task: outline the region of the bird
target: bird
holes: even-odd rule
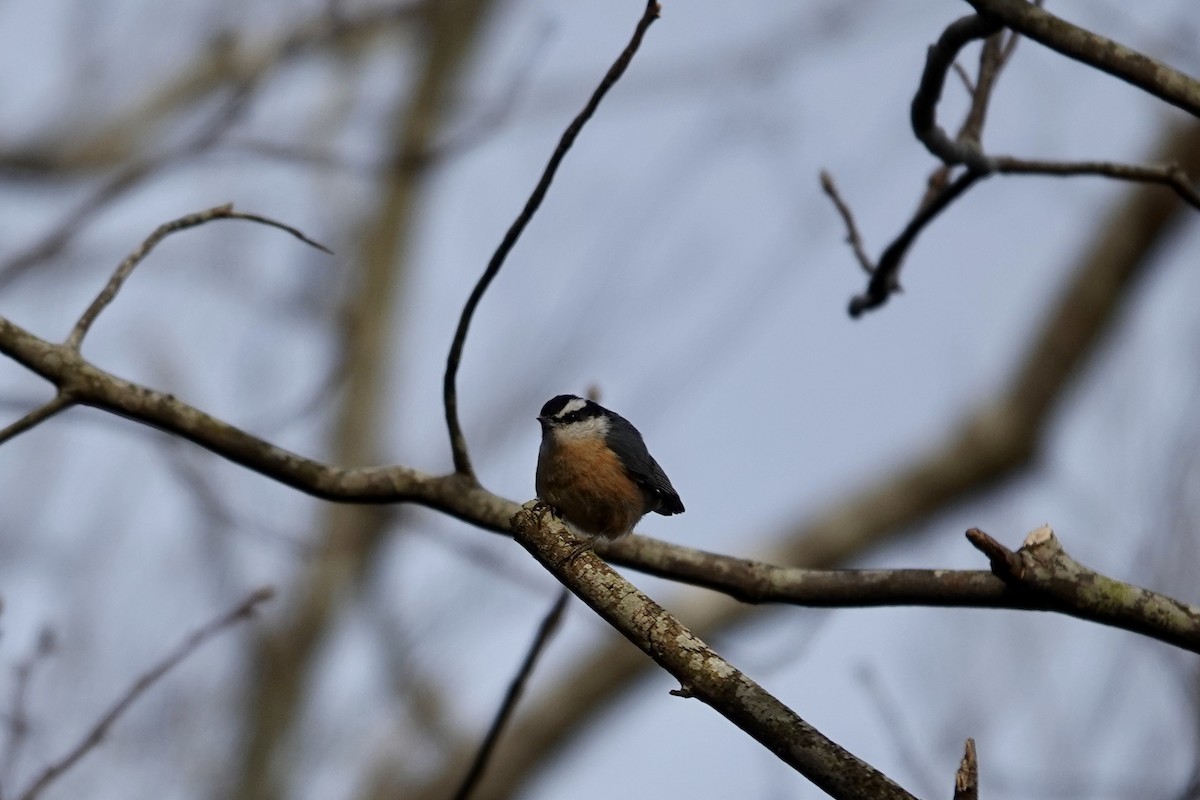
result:
[[[650,454],[639,431],[625,418],[591,400],[564,393],[546,402],[538,416],[542,434],[535,479],[538,498],[553,508],[572,532],[593,544],[596,539],[614,540],[631,533],[635,525],[650,511],[667,516],[684,513],[684,505],[664,471]]]

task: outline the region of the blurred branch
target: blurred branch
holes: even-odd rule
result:
[[[412,65],[384,117],[379,137],[390,148],[389,167],[380,175],[379,193],[355,240],[358,246],[352,256],[337,345],[338,373],[342,380],[326,449],[337,462],[348,464],[386,464],[386,454],[379,452],[395,410],[386,404],[392,384],[387,373],[403,344],[393,330],[407,287],[414,232],[427,172],[440,154],[435,146],[455,106],[454,100],[495,4],[493,0],[438,0],[415,5]],[[371,566],[388,533],[400,527],[398,510],[373,507],[332,506],[321,510],[311,536],[315,553],[285,592],[289,604],[279,624],[254,641],[251,676],[246,685],[239,761],[232,783],[243,800],[271,800],[287,795],[288,769],[281,769],[280,752],[286,747],[309,698],[309,673],[339,616],[371,576]],[[455,480],[440,485],[454,493],[466,489]],[[399,474],[377,474],[381,488]],[[408,684],[409,693],[420,693],[427,684]],[[429,698],[413,697],[408,702],[415,707]]]
[[[52,399],[41,406],[29,412],[19,419],[0,430],[0,445],[13,438],[33,428],[75,404],[67,392],[60,390]]]
[[[52,133],[39,136],[39,146],[0,151],[0,170],[15,178],[25,175],[45,176],[115,167],[146,148],[145,139],[162,124],[197,107],[219,91],[262,82],[273,71],[302,56],[333,48],[357,48],[417,19],[425,0],[365,7],[351,13],[323,11],[301,20],[281,35],[252,42],[232,32],[214,37],[212,42],[128,108],[93,131],[73,129],[69,133],[79,141],[45,145],[57,137]]]
[[[1074,25],[1024,0],[966,0],[981,14],[990,15],[1007,27],[1066,56],[1116,77],[1200,118],[1200,82],[1162,63],[1089,30]]]
[[[675,696],[700,699],[834,798],[846,800],[862,798],[913,800],[911,796],[883,774],[834,743],[705,644],[673,616],[606,565],[593,552],[578,552],[574,538],[546,506],[531,500],[512,519],[515,538],[545,568],[634,645],[681,682]]]
[[[876,269],[875,265],[867,254],[859,231],[852,212],[841,196],[832,176],[828,171],[822,170],[820,176],[822,187],[840,215],[847,230],[847,236],[846,240],[860,265],[867,275],[871,275]]]
[[[106,180],[39,240],[31,246],[0,263],[0,289],[62,251],[82,229],[85,223],[113,202],[164,168],[205,151],[215,145],[223,134],[236,120],[244,109],[252,92],[252,85],[245,84],[238,87],[212,118],[189,140],[163,153],[143,158],[122,168]]]
[[[372,38],[410,20],[424,7],[423,1],[371,8],[353,15],[321,14],[302,22],[273,42],[238,48],[231,38],[221,39],[120,118],[73,148],[73,152],[0,154],[0,169],[43,172],[117,165],[117,170],[37,241],[0,264],[0,289],[62,251],[96,214],[161,171],[210,150],[241,115],[258,87],[274,69],[298,57],[328,45]],[[147,131],[177,114],[191,110],[216,91],[229,91],[229,96],[206,123],[184,143],[146,157],[138,154],[155,148],[145,142]]]
[[[84,756],[98,745],[118,719],[142,694],[209,639],[237,623],[249,619],[258,605],[273,597],[273,589],[263,588],[254,592],[232,609],[193,632],[161,661],[137,679],[129,688],[100,718],[79,743],[58,760],[47,766],[44,770],[20,796],[18,800],[34,800],[48,785],[73,766]]]
[[[563,588],[540,625],[524,659],[512,681],[489,729],[458,790],[454,796],[455,800],[468,800],[485,769],[494,751],[495,745],[504,729],[524,691],[526,683],[542,653],[556,631],[566,608],[570,593]]]
[[[562,135],[539,180],[518,216],[510,226],[464,305],[447,359],[443,388],[443,399],[454,464],[456,472],[474,478],[467,445],[459,419],[456,380],[467,333],[474,313],[483,295],[502,267],[507,257],[545,197],[558,168],[586,123],[594,114],[603,98],[624,73],[638,49],[647,30],[658,17],[660,5],[654,0],[648,0],[644,11],[635,28],[632,38],[597,86],[583,109],[572,121]]]
[[[9,786],[22,750],[28,739],[30,724],[27,707],[29,687],[36,667],[52,654],[55,648],[55,638],[52,630],[45,626],[39,634],[32,652],[16,666],[11,700],[6,716],[6,736],[3,753],[0,757],[0,795],[4,794],[4,789]]]
[[[880,735],[885,736],[894,751],[901,769],[909,775],[910,786],[915,784],[914,790],[919,796],[932,798],[941,795],[937,788],[940,783],[930,763],[920,752],[922,737],[915,735],[904,720],[900,701],[889,692],[875,669],[864,663],[854,670],[855,681],[866,692],[868,705],[877,718],[878,724],[871,726]]]

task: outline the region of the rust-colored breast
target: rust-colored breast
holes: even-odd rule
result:
[[[536,486],[539,497],[556,508],[565,520],[583,533],[611,539],[628,534],[646,512],[645,499],[640,489],[626,474],[620,462],[599,438],[548,443],[539,452]]]

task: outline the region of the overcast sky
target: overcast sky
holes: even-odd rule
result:
[[[907,110],[930,43],[970,6],[961,2],[675,2],[667,1],[631,67],[586,129],[474,320],[460,374],[461,415],[483,484],[512,500],[532,498],[541,402],[596,385],[604,402],[636,424],[688,507],[685,516],[646,519],[643,534],[732,555],[760,554],[791,525],[928,449],[1005,384],[1073,268],[1128,187],[1096,179],[990,178],[932,225],[909,255],[900,296],[858,321],[845,308],[866,283],[816,175],[830,170],[876,255],[909,219],[935,163],[910,132]],[[159,388],[294,451],[326,458],[337,311],[388,148],[385,116],[413,66],[401,36],[366,59],[302,58],[268,78],[218,145],[138,186],[83,224],[62,253],[0,288],[0,313],[46,338],[60,339],[121,258],[164,220],[225,202],[296,225],[337,252],[331,259],[267,228],[227,222],[172,237],[142,266],[88,338],[85,355],[116,374]],[[1196,664],[1163,644],[1068,618],[1015,612],[923,610],[786,610],[714,643],[720,652],[824,732],[919,796],[948,796],[965,737],[976,737],[987,797],[1179,797],[1196,760]],[[16,664],[48,624],[59,642],[29,694],[35,726],[17,774],[28,776],[72,742],[130,680],[191,629],[260,584],[287,586],[308,561],[320,503],[129,422],[78,408],[0,448],[0,664]],[[1199,216],[1174,232],[1055,415],[1036,468],[862,557],[865,565],[983,568],[962,532],[976,525],[1014,548],[1029,530],[1048,522],[1083,564],[1195,603],[1195,531],[1184,524],[1198,500],[1180,477],[1195,446]],[[628,39],[642,6],[637,0],[512,0],[498,5],[442,138],[448,154],[427,175],[383,381],[390,414],[377,448],[386,460],[440,473],[451,468],[440,403],[443,360],[462,304],[567,124]],[[460,734],[483,730],[556,586],[513,542],[422,510],[403,515],[361,597],[350,604],[321,658],[291,766],[294,798],[352,797],[366,766],[393,748],[423,770],[437,766],[389,697],[396,670],[436,677],[446,718]],[[132,105],[225,29],[251,39],[281,34],[321,4],[11,0],[0,5],[0,150],[59,146]],[[808,798],[821,793],[704,705],[669,696],[671,680],[653,672],[525,791],[536,800],[607,797]],[[172,672],[50,796],[202,798],[225,772],[248,633],[230,634]],[[1024,41],[996,90],[983,141],[990,151],[1038,158],[1142,160],[1181,111]],[[1050,2],[1051,11],[1200,74],[1194,2]],[[0,258],[9,259],[42,239],[111,172],[52,179],[11,171],[0,184]],[[529,687],[533,697],[613,634],[577,601]],[[0,427],[49,392],[8,361],[0,362]],[[188,139],[218,107],[213,100],[147,138],[158,149]],[[694,609],[698,594],[633,573],[628,576],[670,609]],[[965,108],[965,91],[951,79],[940,116],[953,130]],[[318,144],[324,163],[278,158],[268,146]],[[206,514],[195,475],[229,518]],[[290,605],[286,594],[263,617],[269,625]]]

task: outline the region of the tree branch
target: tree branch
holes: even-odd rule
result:
[[[458,414],[456,378],[468,330],[474,313],[483,295],[500,270],[513,247],[541,204],[560,165],[585,124],[593,115],[604,97],[623,74],[637,51],[646,32],[659,15],[659,4],[654,0],[649,0],[630,41],[598,85],[583,109],[564,131],[539,180],[522,210],[509,228],[464,305],[448,356],[443,385],[443,402],[456,472],[473,478],[474,474]]]
[[[835,799],[871,797],[879,800],[913,797],[877,770],[834,743],[705,644],[665,610],[606,565],[595,554],[584,552],[573,558],[575,543],[563,524],[543,505],[531,500],[512,518],[516,540],[563,584],[656,663],[680,681],[681,688],[672,694],[701,699]]]
[[[105,286],[77,321],[67,338],[66,346],[78,351],[83,339],[98,316],[114,299],[132,272],[161,241],[173,233],[199,226],[217,219],[240,219],[274,227],[289,233],[303,242],[326,253],[333,254],[327,247],[311,239],[294,227],[261,215],[233,211],[232,202],[200,212],[187,215],[161,225],[119,264]]]
[[[1016,373],[928,445],[927,449],[890,469],[884,478],[867,483],[807,513],[776,536],[777,543],[763,554],[763,559],[778,564],[832,567],[928,526],[931,518],[950,504],[974,497],[1026,472],[1042,449],[1051,412],[1058,407],[1078,371],[1088,362],[1127,297],[1159,263],[1151,255],[1179,221],[1185,208],[1174,195],[1144,184],[1131,187],[1096,224],[1097,238],[1065,268],[1069,276],[1041,320],[1029,332],[1029,345],[1016,359]],[[565,671],[518,717],[479,795],[490,800],[515,796],[554,757],[579,741],[602,710],[645,675],[649,665],[619,641],[600,644]],[[681,597],[677,609],[702,636],[714,637],[744,624],[762,607],[713,601],[710,596]],[[1186,170],[1200,172],[1200,124],[1164,129],[1153,160],[1180,163]],[[461,752],[452,766],[407,795],[424,800],[444,800],[458,783],[468,752]],[[634,535],[598,551],[612,563],[633,566],[646,539]]]
[[[966,0],[981,14],[990,15],[1007,27],[1068,57],[1107,73],[1195,116],[1200,119],[1200,82],[1162,63],[1100,35],[1072,24],[1024,0]]]
[[[70,398],[69,394],[60,390],[52,399],[0,430],[0,445],[33,428],[64,410],[74,405],[74,401]]]
[[[1185,171],[1177,165],[1143,166],[1091,161],[1077,162],[1057,162],[988,155],[980,145],[987,107],[996,78],[1015,47],[1015,33],[1003,44],[997,34],[1002,28],[1000,19],[982,13],[985,3],[968,0],[981,9],[981,13],[965,16],[950,24],[930,49],[911,107],[911,122],[914,134],[943,164],[930,179],[928,190],[912,220],[884,252],[875,266],[855,246],[855,256],[871,275],[866,291],[851,299],[848,311],[853,318],[882,305],[900,288],[899,273],[908,250],[924,227],[982,177],[994,174],[1036,174],[1062,176],[1093,175],[1160,185],[1171,189],[1182,199],[1200,211],[1200,196]],[[973,83],[972,104],[956,137],[952,139],[937,122],[936,112],[947,78],[961,49],[973,40],[988,37],[981,54],[978,79]],[[849,208],[825,186],[847,226],[852,247],[858,237]],[[1035,4],[1015,1],[1014,5],[1044,15]],[[965,171],[947,185],[952,168],[965,165]]]
[[[128,689],[100,718],[79,743],[58,760],[50,764],[20,796],[18,800],[33,800],[54,780],[70,768],[99,744],[122,714],[146,691],[172,669],[212,637],[236,623],[250,618],[257,606],[272,597],[273,590],[265,588],[256,591],[229,611],[193,632],[160,662],[138,678]]]
[[[173,433],[280,482],[323,499],[354,503],[415,502],[495,532],[507,533],[518,504],[481,488],[471,477],[459,473],[437,476],[399,465],[376,467],[337,467],[300,456],[272,445],[167,395],[122,380],[95,368],[68,346],[46,343],[0,316],[0,349],[68,392],[76,403],[97,407]],[[1057,611],[1142,633],[1200,653],[1200,615],[1187,627],[1161,628],[1134,615],[1106,616],[1104,612],[1057,602],[1005,585],[986,572],[927,570],[839,571],[820,573],[713,554],[642,537],[634,537],[599,548],[616,562],[655,575],[704,586],[748,602],[772,602],[819,606],[919,605],[1018,608]],[[964,446],[975,448],[980,444],[968,440]]]
[[[1134,630],[1195,652],[1200,652],[1200,608],[1143,588],[1120,582],[1081,565],[1067,554],[1050,527],[1044,526],[1031,532],[1017,551],[1012,552],[978,529],[970,529],[966,535],[973,545],[989,556],[993,571],[1001,580],[1044,596],[1049,603],[1071,609],[1066,613],[1115,627]]]
[[[454,796],[454,800],[467,800],[481,777],[494,751],[496,744],[524,691],[526,683],[542,653],[557,630],[571,594],[563,588],[540,625],[524,659],[512,681],[487,733],[458,790]]]

